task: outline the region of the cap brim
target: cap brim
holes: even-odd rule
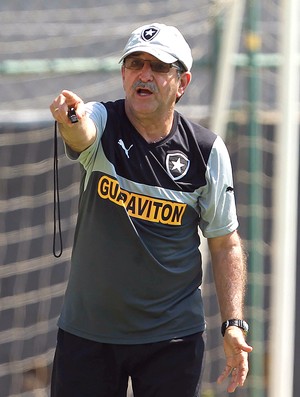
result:
[[[149,48],[149,46],[138,46],[136,47],[131,49],[125,52],[119,61],[120,64],[127,56],[136,52],[145,52],[150,54],[157,58],[163,62],[168,63],[172,63],[178,61],[178,59],[171,55],[165,52],[155,48]]]

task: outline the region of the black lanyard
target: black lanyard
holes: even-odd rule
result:
[[[62,235],[61,226],[60,202],[59,193],[59,189],[58,166],[58,152],[57,121],[55,121],[54,128],[54,168],[53,166],[54,174],[54,220],[53,243],[53,254],[57,259],[62,255],[63,251]],[[58,236],[59,242],[56,241]],[[59,243],[58,249],[56,247]]]

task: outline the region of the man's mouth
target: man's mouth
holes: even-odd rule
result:
[[[141,96],[147,96],[152,95],[152,91],[151,91],[147,89],[142,88],[138,88],[137,90],[137,94]]]

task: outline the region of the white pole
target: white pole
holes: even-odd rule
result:
[[[281,0],[281,13],[282,17],[281,32],[281,48],[282,62],[279,75],[279,109],[281,113],[281,119],[277,129],[274,197],[274,230],[272,251],[273,255],[273,275],[271,307],[270,346],[270,374],[269,397],[293,397],[294,348],[295,326],[296,259],[297,255],[298,185],[299,150],[299,122],[298,118],[299,96],[299,66],[297,60],[299,53],[299,28],[300,24],[299,13],[299,0]]]
[[[226,27],[222,36],[220,48],[220,54],[218,62],[217,73],[214,93],[212,101],[210,129],[219,135],[224,139],[225,138],[227,122],[227,113],[230,107],[232,92],[234,73],[234,68],[235,68],[233,59],[237,51],[241,34],[242,24],[245,5],[245,0],[232,0],[229,5],[226,13],[227,13]]]

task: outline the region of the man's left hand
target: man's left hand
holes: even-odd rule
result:
[[[248,372],[248,354],[254,349],[246,343],[245,338],[243,332],[240,328],[236,327],[229,327],[226,331],[224,338],[224,348],[226,359],[226,365],[224,370],[217,380],[218,383],[221,383],[227,378],[231,375],[231,379],[227,391],[230,393],[234,392],[238,386],[243,386],[247,376]]]

